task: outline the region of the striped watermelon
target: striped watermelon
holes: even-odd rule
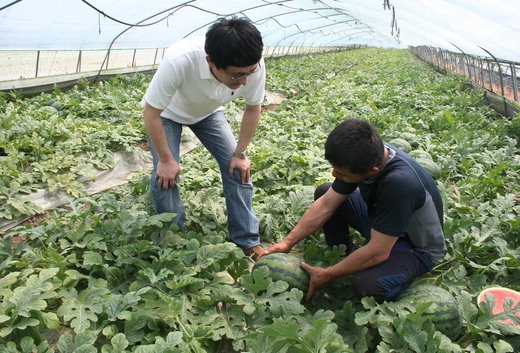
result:
[[[389,144],[398,148],[404,151],[405,152],[410,152],[412,149],[412,147],[410,143],[406,140],[402,138],[394,138],[388,142]]]
[[[398,298],[400,302],[417,306],[428,303],[432,303],[436,305],[430,305],[423,314],[433,323],[437,330],[454,340],[460,333],[462,328],[462,320],[457,301],[449,292],[435,285],[423,283],[412,283],[412,285],[403,291]]]
[[[409,152],[408,155],[414,158],[424,158],[428,159],[433,160],[433,159],[430,153],[426,151],[420,149],[416,149]]]
[[[420,142],[419,138],[418,138],[417,134],[409,132],[400,132],[398,136],[398,138],[400,138],[405,140],[413,147],[411,148],[416,148],[419,146]]]
[[[438,179],[441,175],[441,171],[442,173],[440,166],[433,161],[433,160],[422,157],[418,157],[420,158],[416,158],[417,163],[419,163],[422,167],[426,169],[433,179]]]
[[[293,254],[285,253],[271,253],[273,254],[266,255],[260,258],[255,264],[253,268],[253,272],[260,267],[268,267],[270,275],[273,281],[279,281],[279,280],[287,282],[291,288],[297,288],[301,290],[305,293],[307,291],[309,282],[309,276],[307,272],[300,267],[301,259]]]

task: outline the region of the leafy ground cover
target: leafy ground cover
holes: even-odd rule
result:
[[[106,169],[111,167],[113,151],[137,148],[138,142],[145,140],[138,104],[148,78],[142,74],[133,77],[123,76],[93,85],[85,81],[80,82],[73,90],[63,93],[58,90],[26,99],[14,93],[0,95],[0,111],[2,115],[0,122],[0,219],[18,219],[42,212],[20,195],[29,194],[39,189],[62,190],[74,196],[85,195],[85,186],[77,179],[82,178],[92,179],[95,175],[95,168]]]
[[[77,197],[68,207],[53,212],[37,227],[19,227],[4,235],[0,250],[0,352],[367,352],[512,352],[517,329],[497,327],[489,307],[477,308],[476,297],[482,288],[498,284],[520,290],[520,255],[518,118],[507,121],[482,103],[482,93],[457,76],[442,76],[404,50],[365,49],[340,53],[268,60],[268,89],[285,94],[288,99],[278,108],[265,113],[250,150],[256,191],[254,203],[264,242],[276,242],[287,234],[310,203],[314,186],[331,179],[330,168],[323,158],[323,143],[329,131],[338,123],[348,117],[365,117],[379,127],[385,139],[404,138],[414,149],[426,150],[443,169],[437,181],[444,195],[449,255],[424,280],[438,285],[456,296],[463,319],[462,334],[453,341],[434,329],[433,324],[409,306],[398,302],[377,304],[372,298],[354,299],[347,278],[334,283],[308,303],[302,302],[303,293],[297,289],[287,290],[287,283],[270,281],[266,270],[250,273],[248,261],[234,245],[226,241],[226,218],[217,165],[202,147],[184,156],[182,186],[188,213],[188,234],[183,235],[167,223],[171,215],[154,215],[148,194],[148,175],[143,175],[125,187],[97,196],[85,197],[74,183],[87,163],[104,167],[113,149],[135,148],[145,138],[138,104],[150,77],[137,75],[94,85],[82,83],[74,91],[45,94],[28,100],[12,95],[0,98],[2,115],[0,141],[3,151],[0,198],[3,215],[30,212],[16,203],[16,193],[45,185],[67,189]],[[320,232],[295,248],[310,264],[325,265],[339,261],[345,248],[324,248]],[[27,241],[15,245],[11,240],[22,235]],[[517,320],[509,309],[501,317]],[[233,117],[239,103],[227,107]]]

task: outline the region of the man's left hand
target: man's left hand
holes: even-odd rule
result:
[[[312,266],[306,263],[302,262],[301,267],[309,273],[310,277],[309,288],[306,295],[306,301],[310,302],[317,290],[327,285],[333,278],[328,275],[326,268],[316,267]]]
[[[250,167],[251,163],[249,159],[248,158],[244,158],[232,157],[231,160],[229,168],[229,175],[233,175],[234,170],[237,169],[240,171],[241,175],[241,181],[243,184],[247,182],[249,182],[250,176]]]

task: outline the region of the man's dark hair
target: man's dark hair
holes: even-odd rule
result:
[[[329,135],[325,144],[325,158],[334,166],[347,169],[352,173],[363,174],[369,171],[373,167],[382,164],[384,156],[384,145],[380,136],[376,129],[368,121],[361,119],[348,119],[339,124]]]
[[[229,19],[221,18],[211,25],[206,34],[205,45],[205,51],[217,68],[224,69],[229,66],[244,67],[250,66],[258,63],[261,59],[263,48],[263,43],[261,35],[259,31],[250,20],[244,17],[242,18],[233,17]]]

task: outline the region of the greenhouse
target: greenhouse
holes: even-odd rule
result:
[[[520,5],[514,0],[383,0],[379,1],[299,0],[188,1],[0,0],[0,352],[18,353],[127,352],[289,353],[438,352],[520,352]]]

